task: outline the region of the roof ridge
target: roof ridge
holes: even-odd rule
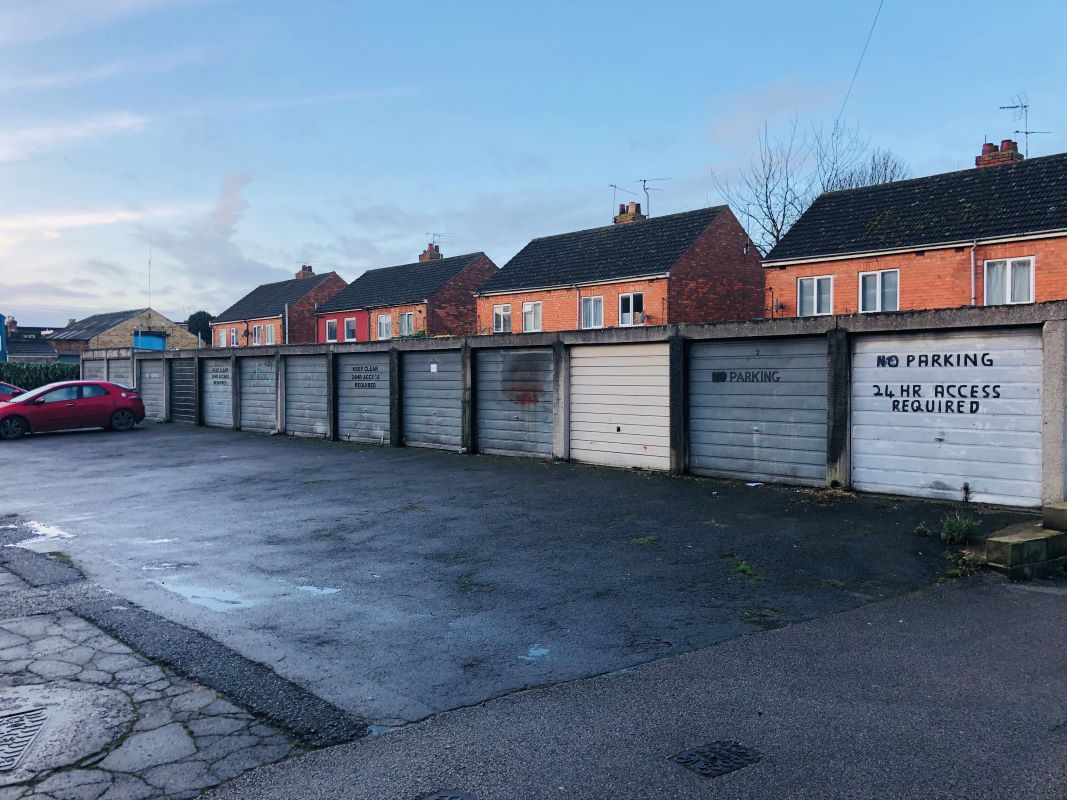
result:
[[[605,225],[537,237],[530,240],[531,242],[601,230],[611,230],[632,228],[636,226],[643,226],[649,223],[690,215],[695,215],[702,212],[716,211],[720,213],[728,208],[728,204],[721,204],[716,206],[712,206],[681,212],[637,220],[623,224],[612,223]]]
[[[401,264],[392,265],[367,269],[351,282],[353,283],[369,273],[379,272],[385,270],[416,266],[420,266],[428,264],[439,265],[443,262],[467,258],[472,259],[480,255],[485,255],[483,251],[477,251],[471,253],[454,256],[449,256],[438,259],[432,259],[428,261],[418,261]]]

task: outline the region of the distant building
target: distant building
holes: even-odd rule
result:
[[[138,309],[94,315],[80,320],[71,319],[66,327],[51,334],[47,339],[63,361],[71,360],[86,350],[112,348],[130,348],[162,350],[196,348],[198,339],[181,326],[150,308]]]
[[[48,337],[62,330],[48,327],[20,326],[15,318],[8,316],[4,323],[6,338],[7,361],[13,363],[51,363],[61,360],[57,352]],[[70,356],[63,360],[77,362],[77,356]]]

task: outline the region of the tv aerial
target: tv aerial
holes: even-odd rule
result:
[[[438,244],[446,237],[451,237],[457,235],[453,233],[443,232],[425,232],[424,236],[430,237],[430,244]]]
[[[650,192],[657,191],[664,191],[662,188],[650,187],[647,185],[652,182],[669,181],[673,178],[667,178],[638,179],[634,182],[640,183],[646,198],[646,205],[645,212],[647,216],[651,216]]]
[[[1030,103],[1026,92],[1021,92],[1013,98],[1014,103],[1007,105],[1003,105],[999,107],[1002,110],[1010,110],[1014,112],[1013,116],[1013,120],[1017,122],[1023,120],[1023,129],[1015,130],[1014,134],[1024,134],[1024,156],[1028,158],[1029,135],[1034,134],[1046,134],[1050,131],[1031,130],[1028,121],[1028,114]]]
[[[613,196],[612,205],[613,213],[617,206],[617,193],[622,192],[634,196],[638,196],[636,192],[629,190],[614,183],[610,183],[608,187],[613,189]]]

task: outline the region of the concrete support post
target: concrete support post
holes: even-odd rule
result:
[[[231,401],[231,426],[233,430],[240,430],[240,398],[237,357],[235,353],[231,353],[230,360]]]
[[[162,413],[161,417],[163,422],[171,422],[170,399],[172,390],[171,377],[171,372],[168,361],[165,356],[161,356],[160,360],[162,392]]]
[[[279,433],[284,432],[284,361],[281,355],[280,351],[276,351],[273,357],[275,384],[275,398],[276,402],[275,415],[275,431]]]
[[[110,373],[111,372],[110,367],[111,360],[106,349],[104,352],[104,380],[108,382],[111,380]]]
[[[327,431],[326,438],[331,441],[338,441],[338,405],[337,382],[337,359],[332,349],[326,352],[326,384],[327,404],[326,408],[327,420]]]
[[[827,472],[826,477],[827,485],[833,487],[849,487],[851,483],[850,454],[849,450],[850,434],[851,360],[851,351],[848,331],[840,329],[833,329],[827,333],[828,354],[827,359]]]
[[[194,422],[196,426],[203,426],[203,420],[202,381],[202,359],[200,355],[195,355],[193,359],[194,365],[193,375],[194,403]]]
[[[476,451],[477,445],[475,427],[476,400],[473,389],[474,371],[472,352],[468,343],[464,342],[460,353],[461,395],[461,433],[460,440],[461,452],[471,453]]]
[[[1043,366],[1042,413],[1042,505],[1048,505],[1064,501],[1067,496],[1067,471],[1065,467],[1065,449],[1067,445],[1067,320],[1050,320],[1043,323],[1042,336]]]
[[[389,377],[389,410],[390,424],[389,445],[395,447],[402,446],[403,442],[402,425],[402,375],[400,367],[400,354],[397,349],[393,348],[388,351],[389,359],[388,363]]]
[[[570,460],[570,350],[558,337],[553,346],[553,457],[562,460]]]
[[[681,475],[687,471],[688,431],[688,378],[687,349],[685,340],[677,334],[669,338],[669,472],[673,475]]]

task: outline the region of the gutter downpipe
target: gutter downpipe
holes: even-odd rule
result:
[[[976,250],[978,243],[977,237],[972,244],[970,258],[970,273],[971,295],[970,305],[975,307],[976,303]]]
[[[289,306],[287,302],[284,307],[284,314],[285,332],[284,341],[287,346],[289,343]]]

